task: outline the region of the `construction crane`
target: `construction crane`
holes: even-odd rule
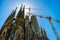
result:
[[[29,9],[29,12],[26,13],[29,13],[30,16],[31,14],[37,16],[41,18],[44,18],[48,20],[54,33],[56,37],[57,40],[60,40],[60,38],[52,22],[53,21],[60,23],[60,20],[56,20],[49,16],[50,17],[46,17],[39,15],[38,15],[34,13],[30,13],[31,9],[31,8],[26,8],[24,9]],[[36,10],[38,9],[32,8],[34,10]]]

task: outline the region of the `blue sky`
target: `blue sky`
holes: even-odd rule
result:
[[[12,11],[14,9],[17,7],[18,7],[18,10],[21,4],[22,3],[26,5],[29,5],[30,7],[40,9],[38,10],[32,10],[32,12],[38,14],[39,15],[46,16],[50,16],[54,19],[56,19],[60,20],[60,0],[0,0],[0,30],[2,26],[5,21]],[[49,21],[45,19],[40,19],[42,18],[37,17],[38,21],[40,27],[44,28],[46,32],[49,39],[50,40],[56,40],[56,38],[53,31],[52,32],[51,25],[50,26]],[[52,21],[57,32],[58,32],[58,33],[60,37],[60,23],[59,23]]]

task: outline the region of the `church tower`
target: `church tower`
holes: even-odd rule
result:
[[[11,24],[14,19],[15,14],[16,10],[16,9],[12,11],[12,12],[7,19],[3,25],[0,32],[0,39],[3,40],[4,40],[7,34],[6,34],[8,29],[10,28]]]

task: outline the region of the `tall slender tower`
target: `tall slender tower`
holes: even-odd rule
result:
[[[24,9],[23,5],[22,5],[19,11],[15,20],[16,30],[16,40],[24,40],[24,25],[25,27],[24,22]]]
[[[4,40],[7,34],[6,34],[8,29],[9,29],[14,18],[16,10],[13,10],[12,12],[3,25],[0,32],[0,39],[3,40]]]
[[[39,26],[37,21],[36,16],[32,15],[31,20],[31,24],[34,34],[34,40],[48,40],[45,30],[44,30],[40,27]]]

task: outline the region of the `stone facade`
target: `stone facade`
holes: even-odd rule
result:
[[[2,28],[0,31],[0,40],[48,40],[45,30],[44,30],[38,26],[37,19],[36,21],[36,16],[32,15],[31,20],[30,22],[29,20],[29,16],[26,16],[26,18],[24,18],[24,6],[23,8],[21,7],[16,17],[17,18],[14,18],[16,10],[15,9],[7,19]],[[23,10],[22,11],[22,9],[23,9]]]

